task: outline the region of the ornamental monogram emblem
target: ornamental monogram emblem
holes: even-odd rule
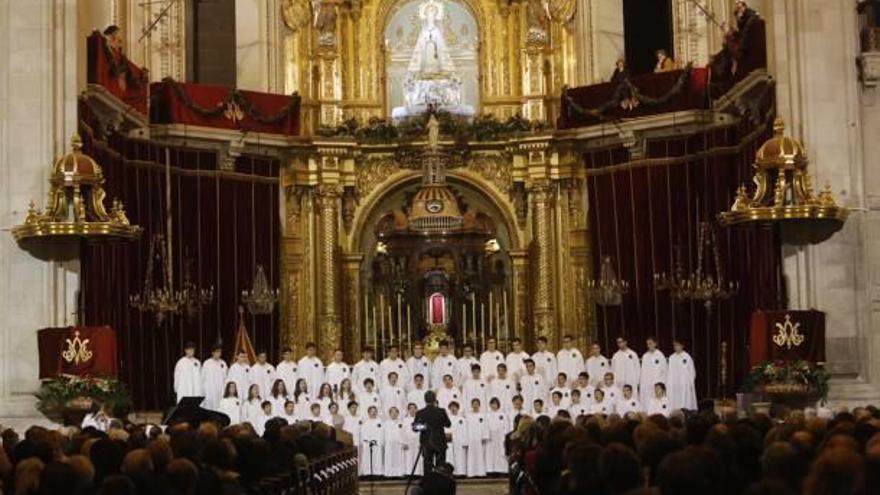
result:
[[[800,323],[791,323],[791,315],[785,314],[785,323],[776,323],[775,326],[777,332],[772,338],[773,342],[779,347],[785,347],[789,349],[800,346],[805,339],[805,336],[799,332]]]
[[[89,348],[90,339],[80,339],[80,331],[75,331],[73,339],[65,339],[66,345],[67,347],[61,353],[63,359],[68,363],[73,363],[76,365],[92,360],[93,354]]]

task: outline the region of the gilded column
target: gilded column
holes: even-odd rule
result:
[[[343,337],[343,347],[347,357],[353,362],[359,359],[359,351],[362,347],[362,337],[365,333],[364,322],[362,315],[366,314],[367,309],[363,307],[361,291],[360,271],[363,255],[358,253],[344,255],[344,260],[345,284],[343,302],[341,306],[345,310],[346,333]]]
[[[532,254],[535,261],[532,272],[534,284],[532,304],[532,313],[535,336],[542,336],[552,339],[556,329],[556,321],[554,309],[552,280],[554,273],[552,259],[553,247],[552,216],[552,208],[553,194],[549,181],[542,181],[532,186],[530,191],[533,219],[533,233]]]
[[[339,346],[341,342],[340,317],[338,296],[340,288],[337,284],[337,277],[339,233],[339,204],[341,192],[339,187],[335,185],[322,185],[317,188],[317,194],[320,223],[319,259],[320,311],[320,320],[319,348],[323,355],[330,357],[335,347]]]

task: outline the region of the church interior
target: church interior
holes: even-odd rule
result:
[[[430,380],[428,370],[452,354],[464,371],[454,381],[464,399],[468,379],[500,379],[483,357],[499,355],[525,404],[522,416],[542,417],[531,399],[550,407],[558,374],[566,408],[583,372],[592,400],[612,366],[614,387],[643,394],[642,417],[652,417],[655,380],[685,419],[707,410],[721,419],[767,417],[783,423],[838,416],[880,432],[880,280],[880,180],[868,173],[880,160],[878,85],[880,78],[880,1],[796,0],[0,0],[0,265],[0,424],[23,435],[33,424],[50,431],[75,426],[110,402],[124,409],[125,435],[176,428],[175,416],[215,414],[237,363],[254,372],[236,387],[242,416],[256,369],[273,368],[260,398],[268,399],[285,361],[300,364],[286,388],[299,420],[308,419],[309,402],[300,403],[299,380],[314,400],[328,382],[341,424],[350,400],[362,409],[353,449],[308,458],[308,470],[333,472],[331,494],[363,491],[365,456],[368,391],[354,377],[367,349],[378,364],[376,400],[385,400],[385,363],[400,361],[408,369],[403,394],[416,389],[411,363],[425,359],[425,388],[441,393],[443,373]],[[453,474],[470,477],[513,473],[512,455],[486,435],[479,466],[472,443]],[[182,359],[194,359],[202,381],[215,350],[224,374],[214,393],[203,382],[189,394],[179,368]],[[675,405],[671,362],[684,348],[690,360],[687,404]],[[867,493],[864,468],[880,461],[876,447],[861,446],[850,493]],[[384,465],[408,465],[384,477],[404,478],[420,449],[418,433],[413,447],[398,459],[385,443]],[[251,480],[268,495],[312,486],[288,477]],[[616,352],[635,355],[636,381],[621,381]],[[547,385],[537,396],[523,384],[529,360]],[[534,493],[586,493],[573,485],[549,489],[533,472]],[[342,365],[354,393],[345,400],[331,365]],[[662,376],[648,372],[654,344],[664,361]],[[508,404],[502,434],[519,433]],[[630,417],[626,411],[591,410],[586,416]],[[161,493],[135,481],[130,493]],[[587,358],[606,359],[597,377]],[[18,477],[0,471],[4,491]],[[304,362],[322,370],[314,385]],[[447,459],[459,460],[455,432]],[[653,474],[640,485],[660,492]],[[550,352],[553,371],[537,357]],[[490,458],[496,447],[503,469]],[[577,351],[576,366],[563,355]]]

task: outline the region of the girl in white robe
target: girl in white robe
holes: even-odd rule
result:
[[[318,396],[316,400],[321,406],[321,414],[324,415],[329,414],[329,407],[331,403],[335,402],[334,397],[332,386],[328,383],[323,383],[319,390]]]
[[[659,382],[654,385],[654,396],[650,401],[648,405],[647,412],[648,415],[653,415],[657,414],[669,417],[670,409],[666,393],[666,388],[664,384]]]
[[[412,430],[412,426],[419,407],[414,403],[409,403],[407,407],[407,415],[403,420],[403,434],[405,454],[405,460],[404,465],[406,470],[404,475],[408,476],[412,471],[413,465],[415,464],[414,476],[422,476],[423,470],[423,462],[416,463],[416,459],[419,454],[420,444],[419,433]]]
[[[675,410],[681,409],[696,410],[697,406],[695,387],[695,380],[696,374],[693,359],[685,350],[681,341],[673,341],[674,352],[670,356],[666,382],[670,409]]]
[[[384,437],[382,421],[378,418],[378,408],[375,406],[369,406],[367,417],[360,426],[360,454],[359,461],[360,475],[365,476],[378,476],[384,474],[383,459],[383,447]]]
[[[296,387],[293,396],[298,412],[299,419],[307,419],[308,415],[308,412],[312,402],[311,397],[308,391],[308,384],[304,378],[299,378],[296,383]]]
[[[490,399],[490,410],[486,415],[488,419],[489,437],[486,447],[486,469],[487,473],[504,474],[508,473],[508,462],[504,450],[504,440],[506,435],[512,428],[512,422],[507,414],[501,408],[500,401],[496,398]]]
[[[284,413],[285,404],[288,399],[288,395],[284,380],[279,378],[272,384],[271,395],[268,400],[272,403],[272,414],[276,416],[282,416]]]
[[[464,416],[459,415],[459,404],[454,401],[449,404],[448,410],[451,426],[447,431],[451,436],[448,453],[447,460],[453,464],[454,469],[453,474],[456,476],[462,476],[466,475],[468,455],[467,446],[468,431]]]
[[[639,396],[643,404],[648,402],[653,394],[653,384],[660,382],[666,383],[668,364],[666,358],[662,352],[656,348],[656,341],[652,338],[648,338],[646,342],[647,350],[642,356],[640,372],[639,389],[640,391]]]
[[[628,385],[624,385],[622,395],[618,400],[616,404],[616,413],[621,416],[624,416],[629,413],[642,413],[642,408],[638,398],[634,397],[632,386]]]
[[[262,415],[262,398],[260,397],[258,384],[251,384],[248,390],[248,398],[246,402],[243,406],[243,415],[241,419],[250,423],[256,430],[257,424]]]
[[[467,427],[467,460],[466,477],[483,477],[487,475],[486,464],[486,445],[489,439],[489,428],[487,419],[480,409],[481,405],[479,399],[473,399],[471,402],[471,410],[465,418]]]
[[[405,441],[403,427],[403,422],[400,418],[398,409],[392,405],[387,412],[388,419],[383,422],[383,447],[384,455],[383,459],[384,475],[387,478],[399,478],[404,476],[407,468],[405,466]]]
[[[218,405],[218,411],[229,417],[231,425],[241,423],[242,405],[238,395],[236,382],[231,381],[226,384],[223,396]]]
[[[342,407],[346,407],[348,403],[356,399],[352,384],[352,381],[348,378],[344,378],[340,383],[338,391],[336,394],[336,400]]]

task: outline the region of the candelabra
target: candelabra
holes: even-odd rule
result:
[[[254,315],[263,315],[270,314],[274,311],[274,307],[279,298],[279,293],[278,289],[270,289],[262,265],[257,265],[257,270],[254,279],[253,287],[250,291],[246,290],[241,291],[242,302],[247,306],[249,312]]]
[[[600,267],[600,275],[598,280],[593,279],[586,281],[586,291],[589,298],[597,304],[601,306],[614,306],[621,305],[623,296],[629,292],[629,283],[618,278],[614,270],[611,257],[603,257]]]

